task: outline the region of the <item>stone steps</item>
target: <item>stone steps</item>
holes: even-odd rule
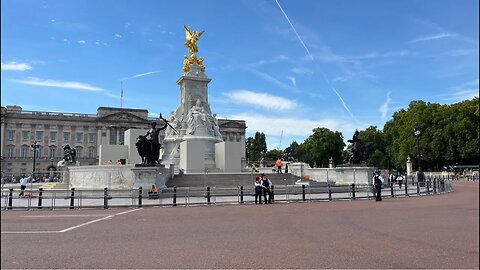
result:
[[[175,175],[174,179],[171,180],[166,183],[166,187],[204,187],[208,186],[213,187],[236,187],[241,186],[248,187],[252,186],[256,176],[261,175],[258,173],[254,174],[248,173],[219,173],[217,174],[211,173],[209,174],[185,174]],[[273,185],[293,185],[298,178],[290,174],[283,174],[267,173],[266,176],[272,181]]]
[[[46,183],[41,186],[44,190],[59,189],[63,190],[68,189],[69,189],[69,185],[67,183],[51,182],[50,183]]]

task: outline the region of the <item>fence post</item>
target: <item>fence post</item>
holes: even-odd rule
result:
[[[240,203],[243,204],[244,202],[244,190],[243,186],[240,186]]]
[[[352,197],[354,201],[356,198],[355,184],[353,184],[351,185],[352,189]]]
[[[104,209],[108,209],[108,189],[106,186],[104,189]]]
[[[426,181],[426,186],[425,184],[426,187],[426,191],[427,195],[430,195],[430,190],[431,180],[430,179]]]
[[[173,191],[174,192],[173,195],[173,206],[174,206],[178,205],[176,204],[177,192],[177,188],[178,187],[174,186]]]
[[[393,180],[390,184],[391,194],[392,199],[394,196],[394,187]]]
[[[138,207],[141,208],[142,206],[142,198],[143,188],[141,187],[139,187],[138,203]]]
[[[75,188],[71,188],[70,204],[70,209],[74,209],[74,204],[75,192]]]
[[[306,201],[305,190],[305,186],[306,185],[302,184],[302,197],[303,201]]]
[[[274,185],[272,185],[271,188],[271,201],[273,204],[274,200]]]
[[[332,184],[328,183],[328,196],[330,202],[332,199],[331,185]]]
[[[407,182],[409,181],[406,181],[405,186],[405,196],[408,197],[408,183]]]
[[[42,200],[43,192],[43,188],[39,188],[39,192],[38,203],[38,207],[36,208],[41,209],[42,209]]]
[[[433,180],[433,191],[435,195],[437,192],[437,180],[435,177]]]
[[[418,180],[416,184],[417,190],[417,195],[420,195],[420,186]]]
[[[412,174],[411,178],[412,182],[412,186],[415,186],[414,176]]]
[[[210,196],[211,196],[210,192],[210,188],[208,185],[207,190],[207,204],[210,205],[211,204],[211,200]]]
[[[8,204],[8,209],[14,209],[12,208],[13,192],[13,188],[11,188],[9,189]]]

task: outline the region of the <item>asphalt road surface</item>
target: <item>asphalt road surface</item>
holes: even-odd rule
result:
[[[368,268],[475,268],[479,269],[479,182],[454,182],[454,192],[449,194],[405,198],[385,199],[381,202],[366,200],[257,205],[235,205],[164,208],[155,207],[139,209],[126,208],[103,210],[1,211],[1,268],[122,268],[196,268]]]

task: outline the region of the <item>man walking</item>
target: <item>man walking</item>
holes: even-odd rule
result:
[[[22,178],[20,180],[20,184],[21,192],[19,193],[19,197],[24,197],[24,191],[26,188],[28,181],[29,178],[28,178],[24,176],[22,176]]]
[[[280,158],[276,161],[277,173],[280,174],[282,173],[282,168],[283,164]]]

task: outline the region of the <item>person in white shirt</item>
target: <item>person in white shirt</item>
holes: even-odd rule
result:
[[[29,178],[28,178],[24,176],[22,176],[22,178],[20,180],[20,186],[21,192],[19,193],[19,197],[24,197],[24,191],[26,188]]]
[[[402,174],[399,174],[396,179],[396,182],[398,183],[400,190],[402,187],[402,183],[404,182],[404,178]]]
[[[261,179],[258,175],[254,183],[255,193],[255,204],[257,204],[257,200],[259,204],[262,204],[262,195],[263,187]]]

